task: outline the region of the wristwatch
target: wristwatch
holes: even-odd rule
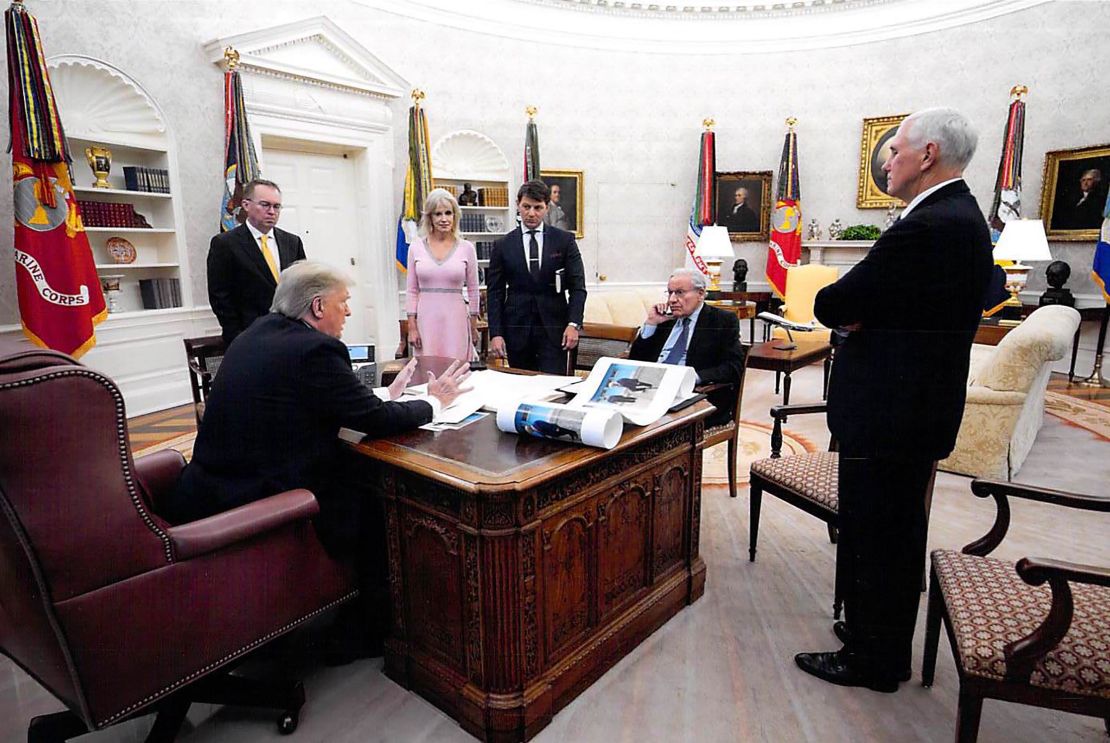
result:
[[[568,327],[572,327],[577,330],[580,330],[581,328],[579,324],[574,322],[568,322],[567,325]]]

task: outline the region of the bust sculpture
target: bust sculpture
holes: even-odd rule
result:
[[[1046,279],[1049,286],[1041,296],[1039,300],[1039,306],[1059,304],[1074,307],[1075,299],[1070,290],[1063,287],[1070,275],[1070,266],[1064,261],[1057,260],[1051,262],[1046,269]]]
[[[739,258],[734,261],[732,268],[734,281],[733,282],[733,291],[738,292],[742,292],[747,291],[746,278],[748,271],[748,265],[745,259]]]
[[[461,206],[478,206],[478,196],[477,192],[473,190],[470,183],[464,183],[462,192],[458,198],[458,204]]]

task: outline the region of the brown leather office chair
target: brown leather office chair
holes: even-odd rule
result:
[[[973,480],[971,490],[979,498],[993,497],[997,507],[996,519],[987,535],[961,549],[933,551],[922,677],[924,686],[932,686],[942,619],[955,657],[960,684],[955,736],[958,743],[974,743],[977,737],[983,700],[989,698],[1101,717],[1110,733],[1110,566],[1089,566],[1036,557],[1024,557],[1015,564],[987,556],[1003,541],[1010,522],[1009,497],[1104,513],[1110,512],[1110,499],[991,480]]]
[[[282,709],[279,725],[285,733],[295,729],[304,694],[300,683],[255,683],[226,673],[230,666],[255,649],[357,594],[352,572],[326,555],[310,522],[319,506],[307,490],[290,491],[205,519],[176,527],[157,516],[159,497],[174,486],[184,462],[179,452],[163,451],[133,461],[129,446],[123,397],[111,380],[62,354],[7,340],[0,342],[0,420],[3,430],[19,434],[0,437],[0,649],[69,708],[30,721],[29,742],[63,740],[153,711],[160,713],[148,740],[172,740],[192,701],[254,705]]]
[[[226,346],[221,335],[183,339],[189,371],[196,419],[199,426],[203,417],[205,402],[211,390],[211,386],[226,351]]]
[[[631,344],[639,332],[639,327],[586,322],[581,329],[578,346],[570,352],[570,366],[572,375],[579,372],[588,373],[600,358],[605,357],[621,358],[626,357]]]

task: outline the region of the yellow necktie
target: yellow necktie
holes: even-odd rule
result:
[[[279,273],[274,256],[268,245],[268,240],[266,235],[260,235],[261,245],[261,250],[266,262],[270,269],[275,281],[278,281]]]

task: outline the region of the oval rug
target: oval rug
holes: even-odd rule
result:
[[[749,482],[750,467],[753,462],[770,456],[770,440],[772,425],[754,422],[742,419],[736,469],[737,486],[746,486]],[[727,455],[727,442],[723,442],[703,451],[703,484],[728,484],[726,459]],[[819,450],[812,442],[788,429],[783,429],[783,437],[782,456],[786,456]]]

